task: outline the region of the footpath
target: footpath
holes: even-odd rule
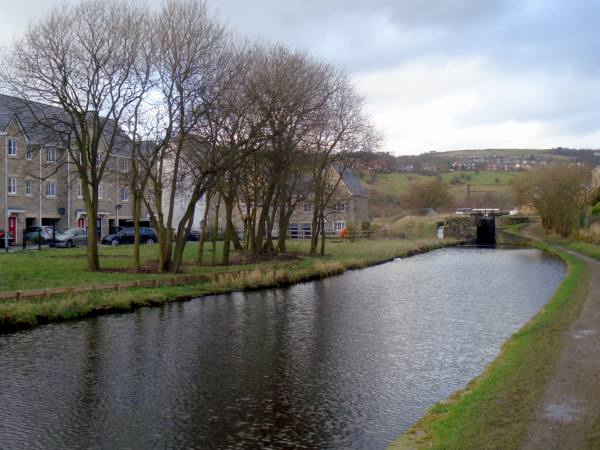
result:
[[[578,316],[570,328],[561,335],[561,349],[555,369],[544,389],[536,415],[529,428],[522,449],[542,449],[546,450],[559,449],[600,449],[600,262],[572,250],[553,244],[555,246],[579,259],[591,267],[592,275],[588,292]],[[539,239],[529,227],[521,233],[532,239]]]

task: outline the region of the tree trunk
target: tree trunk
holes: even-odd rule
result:
[[[321,219],[321,247],[320,254],[321,256],[325,256],[325,239],[326,241],[325,228],[324,217],[322,214]]]
[[[215,212],[215,216],[213,233],[212,240],[212,247],[211,264],[214,265],[216,264],[216,252],[217,254],[216,247],[217,237],[219,222],[219,211],[221,202],[221,198],[219,194],[217,201]]]
[[[141,271],[140,254],[140,225],[141,205],[142,201],[141,197],[134,192],[133,195],[133,206],[132,210],[134,227],[134,259],[133,266],[134,272],[138,273]]]
[[[205,210],[203,215],[203,219],[201,227],[201,232],[200,232],[198,249],[197,258],[197,262],[200,266],[203,262],[204,244],[206,235],[207,223],[210,205],[211,195],[210,191],[207,195],[205,205]]]
[[[318,189],[316,189],[313,208],[314,206],[312,222],[311,242],[309,254],[311,256],[316,256],[317,252],[318,243],[319,235],[319,229],[320,219],[322,215],[321,206],[321,194]]]
[[[97,222],[97,208],[95,208],[87,202],[85,202],[86,215],[88,219],[87,224],[87,262],[88,270],[93,271],[99,271],[100,269],[98,246],[98,242],[96,226]]]
[[[226,217],[225,220],[226,221],[225,226],[224,238],[223,242],[222,263],[224,265],[228,265],[230,258],[230,244],[232,237],[232,222],[233,202],[226,197],[224,197],[225,201],[224,201]]]
[[[197,187],[192,194],[185,212],[178,224],[175,247],[173,253],[171,270],[175,273],[179,272],[181,268],[183,258],[183,254],[193,222],[196,205],[200,198],[204,192]]]

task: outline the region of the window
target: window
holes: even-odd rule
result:
[[[108,199],[111,200],[112,200],[112,187],[110,184],[108,187]]]
[[[128,187],[123,187],[121,190],[121,201],[128,201]]]
[[[8,181],[8,194],[11,195],[16,195],[17,193],[17,178],[15,177],[10,177]]]
[[[46,159],[48,163],[51,163],[56,162],[56,149],[52,147],[48,147],[46,150]]]
[[[77,196],[78,198],[82,198],[83,197],[82,188],[82,184],[80,180],[78,183],[78,189]]]
[[[56,197],[56,182],[52,181],[49,181],[47,184],[47,197],[52,198]]]
[[[7,152],[8,156],[15,157],[17,154],[17,141],[14,139],[7,139]]]
[[[26,154],[26,159],[30,161],[33,159],[33,149],[31,145],[29,144],[27,145]]]
[[[307,203],[304,203],[304,212],[310,212],[311,210],[311,204]]]
[[[32,195],[32,180],[29,179],[25,181],[25,195],[29,197],[33,196]]]
[[[98,195],[99,199],[103,199],[104,189],[104,187],[101,183],[98,187]]]
[[[121,163],[123,173],[127,173],[129,171],[129,167],[128,160],[126,159],[122,159],[122,165]]]
[[[335,206],[336,211],[344,211],[345,209],[345,204],[342,202],[337,202]]]
[[[342,231],[343,228],[345,228],[345,222],[343,221],[336,221],[335,224],[335,231],[339,231],[338,232]]]

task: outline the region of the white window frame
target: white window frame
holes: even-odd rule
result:
[[[344,202],[338,201],[337,203],[336,201],[335,210],[338,211],[345,211],[345,204]]]
[[[345,227],[345,221],[335,221],[334,226],[335,231],[337,232],[341,232]]]
[[[129,196],[128,188],[129,187],[125,186],[121,188],[121,201],[124,202],[128,202],[128,194]]]
[[[31,179],[26,179],[25,182],[25,196],[30,197],[34,196],[33,195],[33,183]]]
[[[303,208],[304,212],[311,212],[311,204],[309,203],[304,203],[304,204]]]
[[[112,200],[112,185],[109,185],[108,188],[108,199],[111,200]]]
[[[55,147],[47,147],[46,150],[46,162],[49,163],[55,163],[57,158],[56,149]]]
[[[102,184],[101,183],[98,187],[98,197],[99,199],[103,199],[104,189],[104,185]]]
[[[7,194],[13,196],[17,195],[19,193],[17,192],[18,184],[17,177],[9,177],[8,179]]]
[[[122,172],[124,173],[128,173],[129,171],[129,167],[128,160],[126,159],[122,159]]]
[[[78,181],[77,188],[78,189],[77,194],[77,198],[79,199],[83,198],[83,194],[82,183],[81,181]]]
[[[32,161],[33,159],[33,147],[29,144],[28,143],[26,150],[26,160],[28,161]]]
[[[7,155],[10,157],[16,157],[17,155],[17,143],[16,139],[11,138],[7,138],[6,143],[6,147]]]
[[[57,185],[56,181],[52,180],[47,181],[46,190],[46,197],[49,198],[56,198],[57,196]],[[51,190],[53,191],[51,194]]]

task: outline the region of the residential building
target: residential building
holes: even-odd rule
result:
[[[7,228],[15,237],[15,243],[21,243],[25,227],[36,225],[52,225],[59,229],[86,226],[87,220],[83,199],[81,183],[71,156],[58,136],[53,136],[48,127],[44,126],[32,111],[43,111],[49,115],[63,114],[59,108],[38,104],[28,104],[22,99],[0,94],[0,144],[5,150],[0,166],[0,228]],[[99,215],[97,225],[98,234],[104,236],[114,227],[126,225],[132,220],[132,210],[129,199],[129,153],[126,138],[123,134],[119,140],[120,146],[112,151],[109,164],[99,189]],[[101,151],[107,151],[106,142],[101,141]],[[148,219],[144,211],[143,218]]]
[[[342,169],[334,166],[329,169],[329,182],[331,186],[336,186],[329,205],[326,209],[325,218],[325,230],[328,235],[341,233],[342,229],[351,226],[359,226],[363,223],[370,221],[368,205],[368,192],[362,185],[360,181],[351,168]],[[305,201],[299,202],[290,219],[287,230],[288,237],[292,239],[309,239],[312,233],[312,221],[314,210],[314,205],[310,195]],[[244,227],[242,212],[246,210],[245,205],[240,202],[233,210],[233,223],[238,233],[243,233]],[[215,205],[213,201],[209,206],[208,225],[209,230],[214,227],[215,219]],[[219,232],[223,233],[225,225],[224,209],[222,205],[219,211]],[[276,221],[273,227],[273,235],[277,236],[279,232],[279,225]]]

